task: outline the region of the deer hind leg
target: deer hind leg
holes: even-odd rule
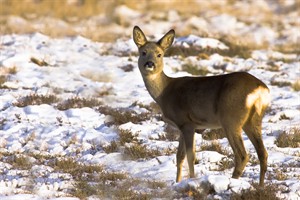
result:
[[[229,143],[233,150],[235,159],[235,167],[233,173],[232,178],[239,178],[242,174],[247,163],[249,159],[249,156],[248,156],[244,146],[244,143],[241,134],[242,131],[241,128],[237,127],[231,127],[225,126],[223,128],[228,139]]]
[[[262,127],[261,128],[262,122],[262,117],[255,112],[252,116],[249,117],[243,128],[243,129],[254,146],[256,150],[260,163],[260,181],[259,183],[262,188],[264,185],[264,180],[265,174],[267,170],[267,164],[268,154],[265,148],[263,143],[261,131]]]
[[[179,145],[177,151],[176,159],[177,167],[177,171],[176,182],[177,182],[181,181],[182,173],[182,165],[186,155],[186,150],[184,138],[182,132],[180,135],[179,141]]]

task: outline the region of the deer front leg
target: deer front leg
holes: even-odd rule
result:
[[[194,170],[195,158],[195,140],[194,135],[195,137],[194,128],[190,126],[186,126],[181,129],[183,135],[186,149],[187,159],[189,168],[189,172],[190,178],[194,178],[195,176]]]
[[[186,151],[184,138],[182,132],[180,135],[179,141],[179,145],[177,151],[176,159],[178,160],[176,160],[177,166],[177,171],[176,182],[180,182],[182,177],[182,165],[186,155]]]

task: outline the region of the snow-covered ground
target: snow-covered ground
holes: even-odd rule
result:
[[[0,199],[39,199],[43,198],[76,199],[71,193],[75,180],[70,174],[62,172],[50,164],[52,158],[70,158],[78,163],[103,166],[107,172],[122,172],[130,178],[165,182],[167,190],[183,193],[190,189],[200,190],[203,184],[209,184],[214,190],[210,198],[226,198],[229,194],[250,188],[253,182],[259,182],[259,165],[255,150],[248,138],[244,135],[245,146],[253,158],[254,162],[249,162],[242,177],[238,180],[230,178],[232,174],[232,169],[218,170],[222,162],[232,158],[214,151],[201,151],[201,145],[213,142],[203,139],[201,133],[196,136],[197,151],[196,179],[188,179],[187,165],[184,166],[184,181],[175,184],[176,168],[176,159],[175,152],[178,142],[160,138],[161,134],[166,134],[166,123],[155,114],[140,122],[128,122],[121,124],[111,124],[114,120],[109,114],[101,112],[100,106],[107,106],[141,114],[150,112],[147,108],[153,101],[146,90],[137,66],[137,49],[132,40],[123,38],[111,43],[99,43],[80,36],[60,38],[52,38],[39,33],[31,34],[13,34],[0,36],[0,73],[1,77],[0,104]],[[291,132],[292,128],[300,129],[300,92],[293,89],[293,85],[300,81],[300,56],[294,53],[286,54],[268,49],[254,50],[249,58],[223,56],[217,53],[200,60],[198,56],[171,56],[165,58],[165,72],[170,76],[181,76],[190,75],[181,68],[187,64],[191,64],[200,70],[205,68],[209,75],[227,73],[235,71],[247,71],[265,82],[270,89],[272,97],[271,105],[263,121],[263,139],[269,155],[266,183],[277,183],[281,189],[276,196],[287,199],[300,199],[300,144],[295,148],[290,147],[280,148],[274,143],[279,134],[284,131]],[[119,138],[119,130],[128,130],[137,135],[138,142],[150,149],[168,152],[153,158],[131,159],[124,156],[124,148],[133,144],[127,143],[111,154],[103,149]],[[210,22],[210,26],[224,22],[228,22],[234,34],[250,33],[260,40],[265,33],[272,44],[278,42],[273,29],[258,29],[238,23],[235,18],[223,14],[215,16]],[[210,38],[203,38],[193,34],[176,38],[174,45],[187,48],[192,47],[219,49],[223,50],[228,48],[223,42]],[[97,100],[100,105],[78,108],[59,109],[59,105],[76,98]],[[175,22],[159,23],[151,22],[147,27],[145,33],[159,39],[162,32],[156,33],[156,29],[164,30]],[[45,97],[54,96],[59,100],[48,103],[31,103],[21,106],[30,96]],[[24,166],[15,164],[11,159],[15,156],[24,156],[30,164],[30,169],[23,169]],[[224,138],[218,140],[222,147],[230,152],[228,141]],[[137,186],[134,190],[138,193],[148,191]],[[300,34],[291,30],[290,37],[298,35],[297,42]],[[38,155],[47,160],[40,163]],[[199,23],[199,18],[195,17],[193,23]],[[219,27],[224,31],[229,27]],[[179,198],[191,198],[183,195]],[[150,30],[151,24],[155,29]]]

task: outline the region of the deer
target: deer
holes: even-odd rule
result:
[[[260,172],[259,185],[263,188],[265,174],[267,170],[267,163],[268,155],[262,139],[262,120],[266,110],[270,102],[270,92],[267,86],[263,82],[247,72],[234,72],[225,74],[210,76],[189,76],[173,78],[166,75],[163,70],[164,66],[163,59],[165,52],[169,49],[173,42],[175,37],[175,31],[172,29],[156,42],[152,41],[148,41],[142,30],[137,25],[133,29],[133,40],[138,48],[139,55],[138,62],[138,67],[143,79],[146,88],[150,95],[159,106],[163,114],[164,121],[176,127],[180,130],[179,144],[177,149],[176,158],[177,171],[176,178],[176,182],[182,181],[182,167],[185,157],[187,157],[190,178],[195,178],[194,166],[195,162],[195,129],[217,129],[222,128],[234,154],[234,167],[232,178],[238,179],[242,174],[249,159],[242,137],[243,130],[254,146],[260,162]]]

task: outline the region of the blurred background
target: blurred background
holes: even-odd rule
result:
[[[299,43],[300,37],[300,21],[299,17],[300,7],[300,0],[0,0],[0,23],[1,27],[0,34],[21,34],[37,32],[53,37],[59,37],[80,35],[95,41],[104,42],[112,42],[120,38],[127,38],[131,37],[132,29],[133,25],[139,25],[147,35],[160,34],[164,33],[174,27],[177,36],[185,36],[191,34],[203,37],[212,37],[233,45],[241,45],[255,49],[270,49],[288,53],[300,53]]]

